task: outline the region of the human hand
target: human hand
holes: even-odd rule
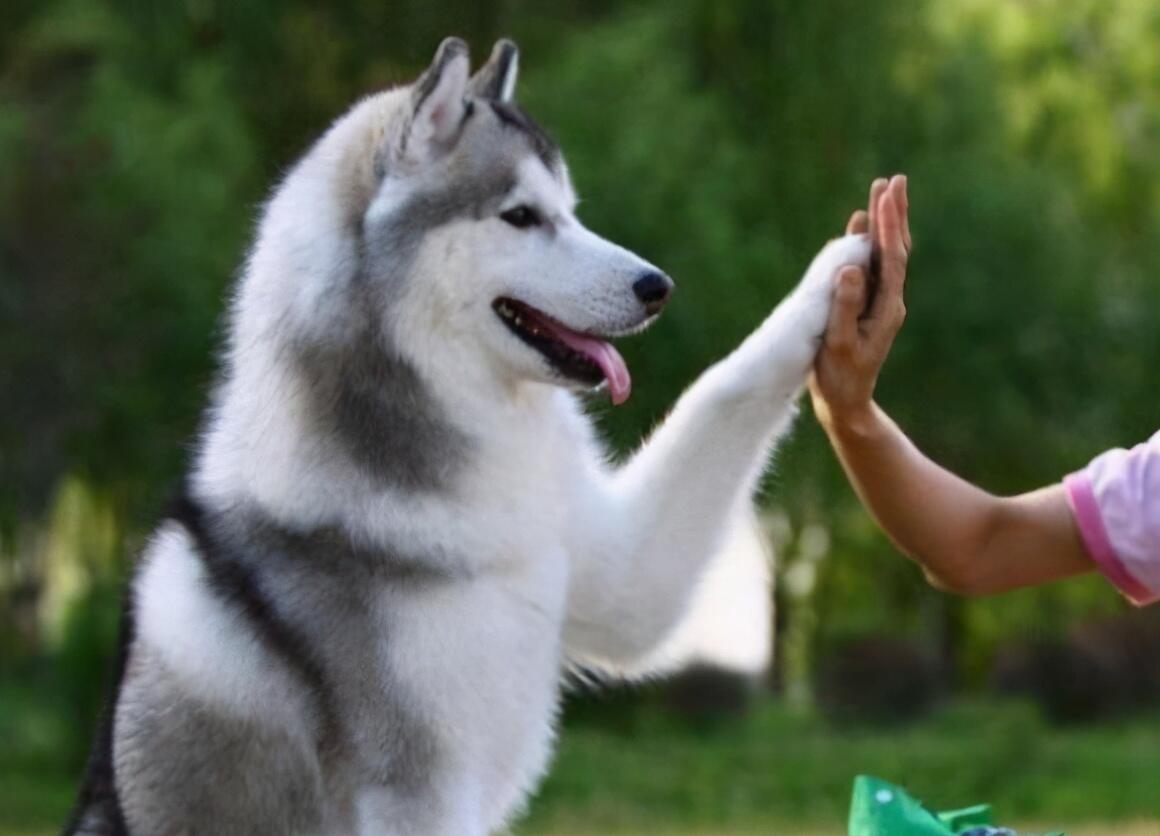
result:
[[[903,295],[911,240],[908,221],[907,179],[903,174],[892,178],[875,180],[871,187],[868,211],[856,211],[847,224],[847,233],[868,233],[873,243],[874,254],[870,271],[857,267],[847,267],[841,271],[822,346],[808,382],[816,416],[826,427],[853,426],[870,413],[876,381],[894,340],[905,318]]]

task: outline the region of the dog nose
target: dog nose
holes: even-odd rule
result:
[[[633,290],[638,299],[643,303],[648,314],[652,315],[660,311],[671,294],[676,284],[667,276],[657,271],[650,271],[641,275],[633,284]]]

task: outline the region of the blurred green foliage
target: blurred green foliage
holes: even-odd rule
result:
[[[863,201],[871,177],[900,170],[910,173],[916,243],[908,295],[910,318],[881,382],[880,400],[934,457],[994,491],[1017,491],[1054,481],[1106,447],[1139,441],[1160,425],[1160,51],[1160,6],[1152,0],[904,0],[900,2],[757,0],[566,0],[547,7],[521,0],[275,2],[271,0],[6,0],[0,17],[0,520],[0,650],[31,665],[48,651],[78,714],[91,713],[95,648],[107,647],[116,583],[184,464],[212,378],[224,299],[264,193],[314,137],[360,94],[415,77],[445,34],[463,34],[481,59],[498,34],[515,36],[523,50],[520,98],[564,145],[589,225],[660,263],[679,280],[680,293],[658,326],[623,347],[637,382],[633,400],[619,411],[593,406],[618,450],[630,448],[704,366],[731,349],[791,287],[817,249]],[[953,602],[932,591],[875,531],[857,506],[818,428],[806,417],[779,456],[765,496],[795,521],[827,527],[833,543],[812,602],[818,649],[870,632],[914,636],[955,663],[964,683],[981,683],[995,647],[1013,635],[1050,635],[1076,619],[1121,607],[1096,578],[983,602]],[[63,490],[78,483],[115,518],[121,562],[112,570],[82,563],[90,592],[73,601],[74,614],[45,613],[44,541]],[[49,645],[44,625],[64,617],[71,628]]]

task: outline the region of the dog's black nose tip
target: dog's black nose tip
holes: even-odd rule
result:
[[[645,305],[646,310],[650,315],[659,312],[666,302],[675,286],[674,282],[666,275],[657,271],[648,271],[640,276],[633,284],[633,290],[638,299]]]

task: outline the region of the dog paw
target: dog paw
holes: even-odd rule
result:
[[[811,264],[800,284],[797,293],[805,310],[804,319],[808,322],[812,336],[820,338],[824,331],[839,273],[844,267],[853,266],[869,269],[871,255],[871,242],[868,236],[853,233],[831,241],[820,252]]]
[[[852,234],[830,241],[815,258],[802,281],[803,289],[808,288],[824,295],[831,294],[836,284],[838,273],[846,266],[869,268],[871,255],[871,242],[868,236],[859,234]]]
[[[780,398],[792,399],[799,393],[818,350],[829,318],[838,273],[847,265],[869,267],[871,246],[868,236],[850,235],[828,243],[814,260],[798,285],[735,354],[737,367],[742,369],[735,377],[759,389],[766,385]]]

